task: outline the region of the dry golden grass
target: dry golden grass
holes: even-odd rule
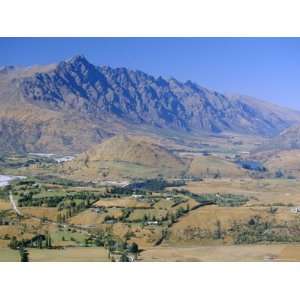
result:
[[[178,223],[174,224],[173,228],[180,228],[183,226],[199,226],[203,227],[210,228],[214,226],[217,220],[221,222],[224,227],[228,227],[234,221],[244,221],[251,218],[252,216],[259,215],[265,218],[267,218],[269,214],[266,208],[232,207],[221,207],[214,205],[210,205],[196,210],[192,212],[186,216],[180,219]]]
[[[104,199],[97,201],[94,205],[94,206],[103,207],[118,207],[137,208],[142,208],[149,207],[151,206],[147,203],[143,202],[137,200],[132,197],[125,197],[121,198],[118,198]]]
[[[129,242],[136,242],[139,246],[141,248],[152,246],[160,239],[162,232],[162,228],[158,226],[144,226],[144,227],[139,224],[130,224],[130,227],[129,225],[117,223],[112,226],[112,230],[114,234],[122,238],[124,238],[125,234],[129,232],[133,233],[134,235],[135,236],[131,237]]]
[[[214,176],[216,173],[224,177],[234,178],[244,176],[248,173],[239,167],[234,163],[218,157],[214,156],[199,156],[194,158],[191,163],[188,171],[188,175],[205,177]]]
[[[10,236],[8,237],[12,237],[14,236],[18,239],[30,239],[32,238],[34,234],[29,231],[24,231],[22,227],[14,225],[1,225],[0,228],[0,236],[3,237],[6,235]]]
[[[153,207],[159,209],[170,209],[174,203],[173,201],[165,199],[163,199],[159,200],[159,201],[155,203]]]
[[[194,182],[189,182],[185,188],[194,193],[200,194],[213,193],[223,193],[241,195],[247,196],[251,200],[246,205],[260,205],[281,203],[286,205],[291,204],[296,206],[300,206],[300,186],[298,181],[285,179],[258,179],[258,180],[247,178],[249,179],[205,179],[204,181]]]
[[[8,248],[0,248],[0,262],[18,262],[20,261],[19,252],[15,250],[12,250]]]
[[[10,202],[2,201],[0,199],[0,211],[3,210],[12,209]]]
[[[20,230],[17,226],[13,225],[7,225],[9,226],[5,225],[6,226],[2,225],[1,225],[0,228],[0,236],[3,236],[7,234],[10,236],[18,236],[20,234]]]
[[[0,238],[0,248],[8,248],[8,246],[10,241],[8,240],[1,240]]]
[[[187,243],[191,242],[191,237],[186,232],[192,229],[201,229],[210,232],[214,232],[217,228],[217,222],[220,222],[222,230],[227,230],[232,226],[234,222],[239,223],[245,223],[255,216],[259,216],[266,221],[274,221],[281,223],[292,221],[298,219],[297,215],[291,212],[289,208],[285,207],[280,207],[276,213],[272,215],[269,211],[269,208],[265,207],[219,207],[214,205],[210,205],[196,210],[183,217],[170,228],[170,235],[168,239],[168,243]],[[207,243],[207,241],[198,238],[198,243]],[[226,240],[224,242],[232,242]],[[196,239],[192,241],[195,243]],[[208,242],[212,244],[212,241]]]
[[[96,226],[103,223],[105,216],[105,214],[101,214],[94,212],[90,210],[86,210],[69,219],[68,221],[70,224],[87,226],[91,226],[95,225]]]
[[[152,208],[148,209],[136,209],[130,214],[129,219],[129,220],[133,221],[137,221],[142,220],[145,215],[149,218],[147,219],[151,219],[154,217],[157,219],[159,219],[166,216],[168,211],[167,210]]]
[[[83,180],[91,179],[96,180],[128,178],[143,178],[154,177],[160,174],[168,175],[175,174],[179,175],[182,171],[186,170],[186,166],[183,161],[165,148],[140,136],[121,136],[115,136],[93,147],[87,151],[79,155],[73,160],[64,164],[61,171],[71,178],[77,178]]]
[[[139,260],[152,262],[157,261],[233,261],[300,261],[300,245],[273,244],[271,245],[258,245],[218,246],[202,246],[174,247],[170,246],[148,247],[139,255]],[[85,262],[103,262],[108,261],[108,255],[106,250],[101,247],[97,248],[93,247],[89,248],[72,247],[62,250],[34,249],[29,249],[29,257],[31,262]],[[0,262],[19,262],[19,255],[18,251],[9,249],[0,249]]]
[[[122,216],[122,209],[120,208],[107,208],[106,211],[108,212],[103,212],[99,213],[95,212],[90,209],[88,209],[76,215],[68,220],[70,224],[87,226],[96,227],[104,222],[106,216],[115,217],[113,218],[118,218]]]
[[[300,245],[273,244],[271,245],[256,245],[212,246],[190,246],[186,247],[176,246],[162,246],[149,248],[141,253],[140,258],[143,261],[222,261],[278,261],[300,261]]]
[[[58,212],[58,210],[57,208],[39,207],[24,207],[20,208],[20,210],[24,215],[33,216],[33,217],[42,218],[44,217],[52,221],[56,221]]]
[[[116,223],[112,225],[106,224],[97,224],[94,230],[96,231],[109,231],[115,236],[125,241],[125,237],[129,232],[131,235],[127,243],[136,242],[139,246],[141,248],[153,246],[161,237],[162,233],[162,228],[159,226],[142,226],[141,224],[135,223],[128,224],[124,223]]]
[[[104,248],[100,247],[83,248],[77,247],[71,247],[67,248],[58,250],[52,249],[28,249],[29,253],[29,260],[33,262],[103,262],[108,261],[108,256],[107,252]],[[0,249],[0,261],[9,261],[7,262],[19,261],[19,255],[18,251],[9,249]]]
[[[169,208],[169,212],[174,213],[180,208],[186,209],[188,206],[191,210],[192,209],[198,205],[199,205],[199,203],[193,199],[188,199],[187,201],[179,204],[175,206],[170,209]]]
[[[90,150],[78,157],[78,161],[84,160],[88,159],[88,163],[103,161],[122,161],[131,162],[153,167],[159,167],[166,165],[170,166],[173,168],[183,168],[183,164],[180,159],[176,157],[170,152],[161,146],[148,140],[141,136],[127,136],[120,135],[111,138],[98,145],[91,148]]]
[[[300,150],[286,150],[288,151],[283,151],[277,152],[270,157],[269,157],[265,163],[266,168],[270,171],[274,173],[278,170],[282,170],[285,174],[292,175],[298,177],[300,176]]]
[[[278,258],[280,259],[278,260],[289,261],[300,261],[300,245],[292,245],[290,246],[286,246],[281,252]]]

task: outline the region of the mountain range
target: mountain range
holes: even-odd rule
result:
[[[204,88],[190,81],[181,82],[173,78],[169,79],[149,75],[141,71],[135,71],[124,68],[112,68],[108,66],[95,66],[83,56],[79,55],[62,62],[45,66],[19,67],[10,66],[0,69],[0,152],[21,152],[76,153],[84,151],[113,135],[131,132],[153,132],[158,135],[163,135],[165,131],[186,135],[207,133],[212,134],[232,133],[273,137],[293,125],[300,123],[300,112],[284,108],[246,96],[236,95],[227,95]]]

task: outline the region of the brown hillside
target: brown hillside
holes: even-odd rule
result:
[[[85,152],[80,155],[73,161],[69,162],[64,165],[64,172],[76,178],[87,179],[114,178],[112,179],[131,178],[155,177],[159,175],[170,176],[175,176],[185,171],[185,163],[165,148],[152,142],[148,139],[142,137],[132,136],[125,136],[121,135],[109,139]]]
[[[246,171],[245,171],[240,168],[234,163],[218,157],[214,156],[200,156],[193,159],[188,170],[188,174],[192,176],[203,177],[212,177],[217,175],[223,177],[238,177],[246,175]]]
[[[264,165],[265,165],[267,169],[273,173],[277,172],[276,171],[280,170],[287,176],[291,176],[300,177],[300,150],[283,150],[285,151],[280,151],[273,154],[267,159]]]

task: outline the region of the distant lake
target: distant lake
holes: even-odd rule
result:
[[[9,185],[10,181],[17,179],[24,179],[27,177],[23,176],[16,176],[4,175],[0,175],[0,187],[3,187]]]

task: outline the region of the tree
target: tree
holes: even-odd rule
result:
[[[15,236],[13,236],[10,241],[9,246],[11,249],[17,249],[18,243],[18,242]]]
[[[135,254],[139,252],[139,250],[138,243],[137,245],[134,241],[133,243],[129,245],[128,250],[130,253],[134,253]]]
[[[57,223],[61,223],[62,219],[60,212],[57,216]]]
[[[148,219],[148,216],[145,214],[144,213],[143,220],[145,223]]]
[[[21,246],[19,250],[20,258],[20,262],[29,262],[29,254],[27,250],[22,246]]]
[[[98,247],[103,246],[103,243],[100,237],[98,235],[95,240],[95,245]]]
[[[122,254],[119,261],[122,262],[129,262],[129,259],[126,253],[122,253]]]
[[[47,233],[45,244],[46,248],[51,249],[52,247],[52,243],[51,236],[48,234]]]
[[[221,223],[219,220],[217,220],[216,225],[216,229],[214,235],[215,239],[220,239],[222,238],[222,234]]]
[[[38,243],[38,248],[42,249],[43,247],[43,239],[40,235],[37,241]]]
[[[108,251],[108,259],[112,258],[111,257],[111,252],[112,250],[109,246]]]
[[[66,221],[66,217],[65,213],[62,217],[62,223],[65,223]]]
[[[190,205],[188,203],[186,207],[186,212],[189,212],[190,210]]]
[[[171,213],[170,219],[172,220],[170,220],[172,224],[176,222],[176,218],[173,213],[172,215]]]
[[[271,214],[275,214],[277,212],[278,208],[276,207],[271,206],[269,211]]]
[[[284,175],[283,171],[279,169],[279,171],[278,169],[275,173],[275,177],[277,178],[281,178],[285,176]]]

